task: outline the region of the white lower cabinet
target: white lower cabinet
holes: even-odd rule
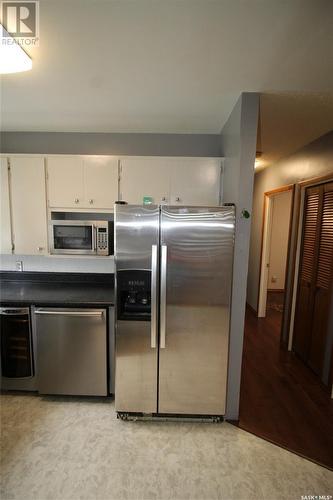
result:
[[[0,254],[11,254],[12,252],[11,226],[10,213],[9,183],[8,174],[8,167],[7,158],[1,158],[0,161],[1,172],[0,185],[1,189],[0,210],[1,237],[0,244]]]
[[[195,205],[199,206],[219,204],[220,188],[221,160],[210,158],[163,158],[151,157],[149,158],[132,158],[121,160],[120,185],[121,199],[131,204],[142,204],[144,196],[149,196],[155,204],[165,203],[175,205]]]
[[[46,203],[44,157],[10,157],[10,177],[11,195],[14,250],[14,254],[39,255],[44,255],[48,253],[47,246],[47,226]]]

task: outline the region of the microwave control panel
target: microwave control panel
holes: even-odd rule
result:
[[[108,227],[106,226],[98,226],[96,229],[96,242],[97,254],[100,255],[109,255],[109,246]]]

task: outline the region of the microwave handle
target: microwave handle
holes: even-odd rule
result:
[[[93,230],[93,249],[96,254],[97,254],[97,226],[95,225],[92,226]]]

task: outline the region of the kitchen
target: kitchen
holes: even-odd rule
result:
[[[129,280],[135,280],[143,264],[134,260],[142,259],[142,253],[147,251],[147,261],[144,267],[149,275],[145,280],[147,315],[138,319],[155,322],[155,347],[158,340],[157,312],[150,311],[157,300],[157,269],[153,269],[153,259],[157,259],[157,241],[139,225],[132,237],[129,229],[124,235],[121,226],[125,201],[137,207],[134,211],[140,216],[140,207],[155,208],[156,226],[158,217],[154,203],[161,203],[161,207],[177,203],[181,212],[191,212],[186,206],[219,206],[220,196],[222,158],[126,158],[79,156],[19,156],[1,157],[2,191],[2,221],[8,232],[2,231],[2,253],[12,251],[16,266],[21,272],[2,271],[1,317],[2,325],[2,388],[6,390],[34,390],[41,394],[85,396],[106,396],[115,394],[115,297],[119,297],[117,306],[118,318],[127,317],[121,309],[131,308],[130,300],[140,292],[123,284],[122,271],[126,268],[130,269]],[[48,259],[52,266],[52,259],[81,259],[85,269],[101,259],[110,268],[114,264],[114,253],[117,257],[116,292],[113,273],[53,273],[25,271],[20,255],[33,255]],[[229,207],[225,217],[231,227],[229,259],[229,292],[230,296],[234,218]],[[142,248],[148,237],[155,246],[155,257],[150,254],[151,248]],[[123,256],[132,252],[134,263],[122,263]],[[228,319],[225,326],[226,344],[223,351],[227,353]],[[145,410],[138,400],[136,412]],[[119,371],[123,371],[119,356]],[[210,274],[215,270],[212,261]],[[190,187],[185,183],[191,177]],[[118,381],[126,379],[123,374]],[[147,214],[142,214],[147,221]]]
[[[29,2],[1,2],[2,40],[13,39],[21,57],[5,57],[5,42],[0,46],[1,98],[0,166],[1,170],[0,210],[1,430],[1,497],[6,500],[193,499],[297,498],[308,493],[330,495],[331,472],[246,431],[238,426],[255,163],[260,147],[260,101],[262,92],[323,91],[327,84],[323,53],[330,45],[310,28],[315,20],[327,37],[331,30],[329,18],[317,1],[310,7],[253,0],[237,5],[226,0],[194,1],[41,0]],[[314,63],[305,63],[300,43],[311,31]],[[258,407],[258,420],[266,418]],[[24,65],[13,70],[14,62]]]

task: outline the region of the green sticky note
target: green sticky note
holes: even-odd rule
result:
[[[150,196],[144,196],[143,199],[143,203],[144,205],[148,205],[153,203],[153,198]]]

